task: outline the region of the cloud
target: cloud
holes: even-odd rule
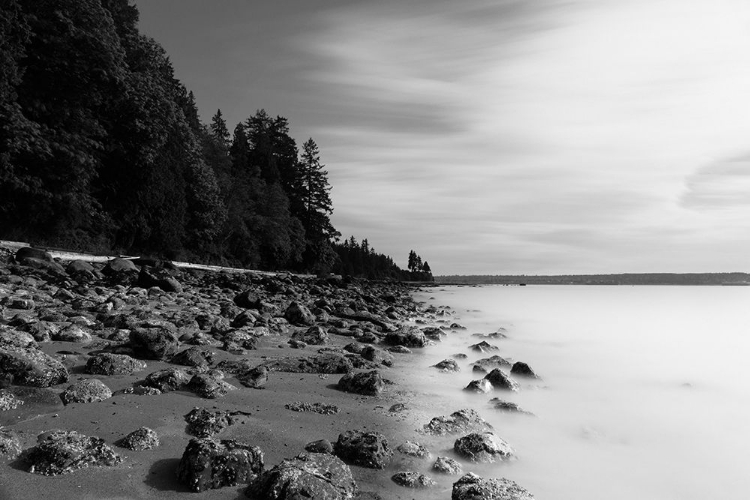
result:
[[[699,169],[686,179],[686,191],[680,199],[681,205],[687,208],[699,210],[726,209],[750,209],[750,154],[731,159],[715,162]]]

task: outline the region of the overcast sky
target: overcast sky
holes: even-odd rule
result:
[[[204,123],[220,108],[231,128],[260,109],[286,117],[298,145],[311,136],[318,144],[333,187],[333,224],[345,237],[367,238],[376,251],[391,255],[403,268],[411,248],[429,262],[435,274],[532,274],[750,271],[750,3],[746,0],[416,0],[358,1],[138,0],[142,31],[158,40],[169,53],[179,79],[195,93]]]

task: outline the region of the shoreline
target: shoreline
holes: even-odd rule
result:
[[[0,454],[0,497],[10,500],[18,498],[178,498],[191,491],[174,473],[192,436],[186,432],[185,416],[198,406],[213,412],[234,413],[229,426],[212,436],[217,440],[233,439],[262,449],[266,470],[305,451],[306,444],[322,439],[334,444],[340,434],[353,430],[382,433],[395,453],[384,470],[349,465],[361,498],[451,498],[450,485],[462,476],[442,477],[432,489],[419,490],[396,485],[390,476],[402,470],[425,471],[444,450],[434,449],[430,463],[395,450],[405,442],[419,439],[438,443],[415,432],[433,417],[449,414],[459,408],[437,410],[425,420],[430,403],[422,400],[423,411],[409,411],[418,396],[410,389],[403,373],[414,363],[414,355],[383,342],[388,332],[437,326],[436,317],[414,303],[412,293],[420,289],[412,285],[277,274],[235,273],[179,269],[147,269],[151,279],[177,281],[180,291],[165,291],[156,286],[144,287],[142,271],[101,274],[105,267],[99,262],[92,271],[76,271],[65,275],[42,268],[0,264],[0,300],[3,305],[0,334],[24,332],[36,338],[34,347],[67,367],[68,380],[43,388],[31,389],[14,383],[2,390],[27,400],[18,408],[0,411],[0,426],[14,434],[24,451],[35,447],[39,433],[59,429],[101,438],[122,460],[113,466],[93,467],[51,477],[29,473],[26,458]],[[131,332],[145,323],[171,330],[179,340],[174,352],[192,350],[206,355],[177,366],[171,356],[146,360],[146,369],[109,376],[87,373],[89,360],[103,353],[127,354],[138,360],[145,357],[133,351]],[[182,370],[190,377],[201,375],[226,388],[208,396],[188,384],[154,395],[127,393],[142,386],[148,375],[165,369]],[[59,395],[72,384],[96,377],[113,393],[100,401],[63,404]],[[385,383],[371,395],[344,392],[336,386],[346,371],[365,373],[375,370],[380,373]],[[130,451],[114,443],[141,426],[156,431],[160,446],[146,451]],[[289,366],[326,356],[348,362],[355,369],[311,369],[312,373],[289,372]],[[245,498],[246,483],[202,491],[202,498]],[[262,365],[268,367],[267,378],[258,389],[247,385],[244,371]],[[88,333],[88,339],[61,340],[61,330]],[[296,301],[313,316],[296,317],[290,310]],[[367,355],[355,351],[370,346]],[[316,412],[322,406],[330,412]]]

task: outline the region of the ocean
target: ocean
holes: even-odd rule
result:
[[[604,286],[488,286],[427,287],[414,296],[426,305],[450,306],[446,325],[456,321],[467,330],[452,330],[438,345],[417,351],[410,384],[441,415],[466,407],[475,408],[516,451],[518,460],[489,466],[464,467],[486,477],[505,477],[521,484],[539,499],[562,500],[685,500],[715,498],[743,500],[750,498],[750,380],[747,367],[750,356],[750,287]],[[473,394],[461,390],[472,380],[483,376],[471,371],[470,363],[493,354],[530,364],[542,380],[520,380],[520,391]],[[486,340],[500,349],[487,355],[470,351],[467,346],[485,340],[472,334],[503,332],[508,338]],[[516,403],[535,416],[502,413],[492,408],[488,400],[494,396]],[[459,352],[469,356],[459,362],[462,372],[449,374],[428,367]]]

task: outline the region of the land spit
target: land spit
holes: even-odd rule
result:
[[[200,491],[203,498],[296,498],[295,493],[314,498],[376,498],[531,499],[531,494],[510,480],[482,478],[472,473],[474,463],[510,460],[514,453],[473,410],[463,409],[431,419],[410,411],[414,396],[399,368],[410,364],[413,350],[425,348],[456,326],[446,310],[414,303],[409,285],[340,278],[192,269],[153,259],[112,259],[105,262],[59,261],[44,251],[23,247],[0,256],[0,499],[38,498],[176,498]]]

